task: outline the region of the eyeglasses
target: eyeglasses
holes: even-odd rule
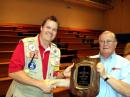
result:
[[[116,41],[110,40],[100,40],[99,43],[102,44],[110,44]]]

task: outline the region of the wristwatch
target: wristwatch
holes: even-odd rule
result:
[[[112,77],[110,75],[106,75],[106,78],[105,76],[104,81],[106,81],[110,79]]]

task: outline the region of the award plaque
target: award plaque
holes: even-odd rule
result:
[[[72,94],[76,95],[78,97],[94,97],[98,94],[99,90],[99,74],[96,69],[96,66],[99,61],[99,58],[91,58],[87,57],[87,58],[75,60],[74,64],[75,62],[75,64],[71,71],[70,86],[70,87]]]

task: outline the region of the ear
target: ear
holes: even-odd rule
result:
[[[115,45],[115,49],[117,46],[118,42],[116,40]]]

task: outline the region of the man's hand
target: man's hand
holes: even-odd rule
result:
[[[99,75],[103,78],[106,78],[107,73],[106,72],[103,64],[102,63],[98,63],[97,66],[97,71],[101,74]]]
[[[70,77],[71,73],[71,69],[74,65],[74,62],[73,64],[67,67],[63,72],[64,76],[66,77]]]
[[[38,85],[41,90],[46,93],[51,93],[54,88],[56,88],[56,84],[57,82],[56,81],[47,79],[48,80],[43,80],[39,81],[39,85]]]

